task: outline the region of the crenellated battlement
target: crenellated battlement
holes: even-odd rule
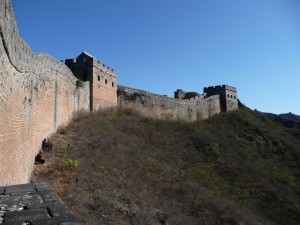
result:
[[[206,87],[204,88],[204,92],[219,91],[227,90],[231,91],[236,92],[236,88],[232,86],[226,85],[225,84],[223,85],[212,86]]]
[[[98,60],[93,56],[84,50],[77,58],[69,59],[65,60],[65,63],[73,73],[76,77],[82,81],[90,81],[90,99],[91,101],[90,106],[90,110],[93,111],[97,110],[101,108],[109,107],[113,107],[117,105],[117,82],[116,71]]]
[[[65,63],[69,68],[74,67],[82,67],[93,66],[97,68],[102,72],[104,72],[112,76],[116,77],[116,71],[105,64],[98,60],[94,57],[85,51],[83,51],[77,58],[67,59],[66,58]]]

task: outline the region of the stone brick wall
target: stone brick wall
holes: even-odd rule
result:
[[[91,111],[95,111],[104,108],[117,106],[117,84],[116,71],[97,60],[97,59],[88,53],[84,51],[76,58],[65,60],[66,65],[70,68],[76,77],[81,80],[90,82],[90,95],[91,103],[90,107]]]
[[[93,110],[97,110],[103,108],[112,107],[116,107],[117,105],[117,83],[116,72],[110,68],[101,63],[95,59],[94,58],[93,69],[93,83],[92,94],[91,96],[93,100],[92,105],[93,103]]]
[[[203,95],[199,95],[194,97],[190,99],[177,99],[150,93],[149,92],[118,85],[118,107],[125,107],[135,109],[139,111],[143,114],[147,116],[157,118],[180,119],[194,121],[200,118],[207,118],[214,114],[221,112],[220,104],[220,100],[219,95],[212,96],[207,98]]]
[[[206,96],[220,95],[221,106],[222,110],[227,112],[232,111],[234,111],[238,109],[238,103],[237,92],[236,88],[228,85],[219,85],[217,86],[213,86],[204,88],[204,92],[208,95]]]
[[[42,140],[55,131],[57,127],[67,124],[76,112],[80,110],[89,111],[89,86],[88,81],[83,88],[76,88],[76,79],[72,73],[63,63],[44,53],[39,54],[35,54],[20,36],[18,30],[13,12],[11,0],[1,0],[0,5],[0,114],[0,185],[17,184],[29,182],[35,156],[40,149]]]

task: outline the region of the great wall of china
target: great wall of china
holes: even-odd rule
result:
[[[194,120],[205,118],[222,111],[236,110],[238,106],[236,89],[226,85],[204,88],[204,94],[192,93],[186,93],[181,90],[175,92],[176,99],[118,85],[115,71],[102,63],[86,52],[81,53],[77,58],[67,59],[64,63],[44,53],[35,54],[19,34],[12,6],[12,0],[0,0],[0,7],[0,129],[0,186],[25,183],[29,182],[35,156],[40,150],[42,140],[54,132],[58,127],[68,124],[75,114],[80,111],[92,111],[108,107],[130,107],[138,110],[147,116],[162,118]]]

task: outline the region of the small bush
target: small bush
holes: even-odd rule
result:
[[[262,115],[260,118],[262,122],[263,122],[268,126],[272,128],[276,128],[276,127],[278,128],[283,126],[279,123],[277,122],[275,122],[273,121],[266,116]]]
[[[79,88],[83,88],[84,86],[84,82],[80,80],[77,80],[76,83],[76,87]]]
[[[66,134],[67,132],[67,131],[66,127],[59,127],[57,132],[59,133],[57,134]]]
[[[117,92],[118,95],[125,92],[125,91],[124,87],[118,87]]]
[[[103,161],[102,160],[98,158],[99,159],[95,159],[92,163],[92,164],[95,168],[99,169],[103,167]]]
[[[82,163],[78,160],[66,159],[67,160],[63,160],[63,163],[68,166],[76,168],[80,166],[81,164]]]
[[[205,168],[195,167],[197,168],[192,168],[189,172],[189,176],[198,182],[205,185],[210,183],[212,181],[213,177],[211,170]]]
[[[219,149],[219,144],[215,142],[212,142],[207,148],[206,146],[205,153],[206,157],[209,158],[214,159],[218,158],[220,152]]]
[[[199,212],[203,210],[204,207],[205,209],[205,205],[204,203],[201,199],[197,198],[193,201],[193,211],[195,212]]]
[[[296,177],[293,175],[288,171],[284,171],[282,172],[274,172],[273,175],[274,180],[285,183],[290,184],[288,185],[292,186],[294,185],[296,181]]]
[[[104,130],[108,131],[106,132],[110,132],[114,129],[113,128],[110,124],[106,124],[105,126],[104,124]]]
[[[76,113],[74,117],[74,122],[79,122],[85,119],[87,119],[89,114],[88,113],[84,111],[80,111],[77,115]]]

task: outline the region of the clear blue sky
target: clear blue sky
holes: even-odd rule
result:
[[[59,59],[74,58],[84,49],[101,61],[117,70],[119,84],[173,97],[173,92],[178,88],[188,91],[196,91],[202,93],[203,87],[221,84],[226,84],[238,87],[238,98],[250,108],[275,113],[291,112],[300,115],[300,0],[83,0],[13,0],[14,9],[21,35],[35,52],[46,52]]]

